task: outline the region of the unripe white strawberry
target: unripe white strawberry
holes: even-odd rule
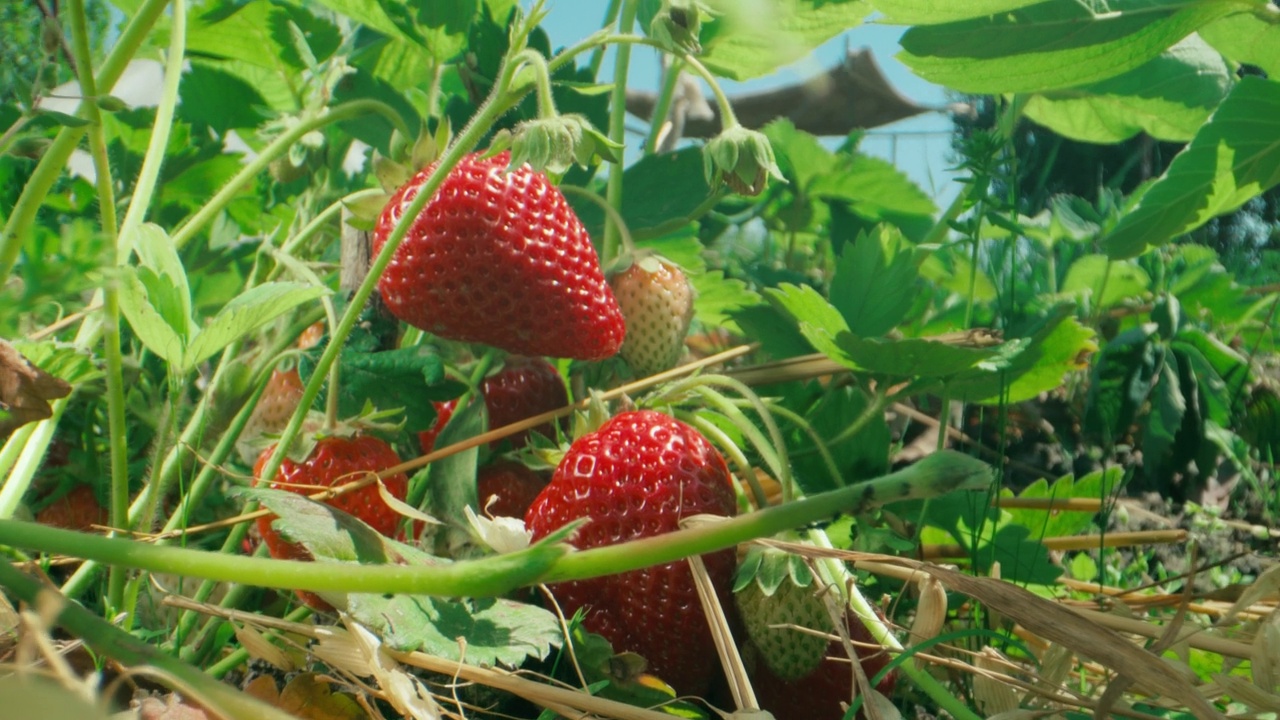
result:
[[[695,293],[685,274],[677,265],[657,255],[642,255],[624,263],[610,274],[609,282],[625,321],[626,333],[620,354],[638,376],[648,376],[674,367],[679,361],[684,349],[684,340],[693,318]]]

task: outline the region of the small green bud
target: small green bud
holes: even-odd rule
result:
[[[736,192],[745,195],[754,196],[763,191],[770,176],[778,180],[786,181],[776,163],[772,148],[767,138],[762,134],[739,125],[724,130],[703,148],[704,169],[708,183],[714,186],[723,183]]]
[[[56,17],[48,16],[44,18],[41,30],[41,44],[43,52],[47,56],[55,56],[60,50],[63,36],[61,27]]]
[[[103,95],[96,98],[96,105],[103,111],[111,113],[118,112],[125,110],[129,107],[124,101],[117,97],[109,95]]]
[[[565,173],[575,163],[584,167],[588,166],[597,157],[617,163],[621,161],[622,146],[613,142],[593,127],[585,117],[577,114],[569,114],[526,121],[518,125],[510,141],[512,168],[527,163],[535,169],[557,175]]]
[[[703,16],[708,14],[697,0],[663,0],[661,7],[649,25],[649,35],[661,45],[675,52],[695,55],[701,52],[699,38]]]
[[[52,141],[46,137],[32,136],[27,136],[16,139],[10,146],[7,152],[14,156],[34,160],[38,160],[46,152]]]

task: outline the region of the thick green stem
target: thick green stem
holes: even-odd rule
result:
[[[178,683],[171,686],[190,695],[220,716],[269,720],[293,720],[293,716],[215,680],[201,670],[164,653],[156,648],[99,618],[86,609],[70,601],[36,579],[21,572],[7,562],[0,564],[0,584],[9,589],[18,599],[37,607],[48,607],[44,603],[56,603],[57,611],[54,622],[84,642],[96,652],[112,658],[127,666],[150,667],[159,670]]]
[[[351,563],[274,560],[165,546],[63,530],[23,521],[0,520],[0,544],[89,559],[136,569],[283,589],[298,589],[319,592],[399,593],[445,596],[492,597],[538,581],[565,551],[564,545],[539,545],[519,552],[444,565],[420,566],[396,565],[363,565]]]
[[[619,44],[616,49],[614,73],[614,84],[611,95],[608,138],[619,145],[625,144],[626,94],[631,49],[628,44]],[[619,168],[613,168],[609,174],[606,189],[606,201],[616,209],[622,208],[623,186],[623,174]],[[602,262],[606,264],[612,261],[618,254],[619,235],[615,226],[606,224],[600,254]],[[622,0],[618,29],[618,33],[629,33],[635,21],[639,3],[635,0]]]
[[[992,473],[985,463],[958,453],[948,451],[934,455],[902,470],[873,480],[695,528],[629,542],[571,553],[558,560],[541,580],[546,583],[583,579],[619,573],[674,561],[690,556],[712,552],[824,520],[838,513],[858,513],[887,503],[932,496],[945,492],[986,488]]]
[[[53,185],[61,175],[68,160],[86,131],[85,127],[63,127],[41,158],[18,199],[0,235],[0,279],[7,277],[12,270],[21,251],[23,242],[30,234],[36,215]],[[163,12],[169,0],[145,0],[134,13],[96,76],[96,86],[105,89],[112,88],[149,34],[154,24]],[[82,106],[94,103],[93,98],[82,101]]]
[[[15,520],[0,520],[0,544],[91,559],[146,570],[285,589],[298,589],[322,592],[399,593],[453,596],[493,596],[528,584],[592,578],[642,568],[729,548],[738,544],[824,520],[839,512],[858,513],[887,503],[922,498],[953,491],[985,488],[992,477],[987,464],[959,453],[948,451],[933,455],[905,469],[880,478],[704,526],[610,546],[563,554],[564,546],[538,545],[519,552],[437,566],[378,565],[274,560],[228,556],[218,553],[159,546],[68,531]]]

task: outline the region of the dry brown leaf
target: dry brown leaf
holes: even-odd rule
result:
[[[303,673],[292,678],[281,692],[277,707],[303,720],[364,720],[367,716],[364,711],[352,697],[346,694],[333,692],[329,681],[311,673]]]
[[[350,695],[332,692],[331,681],[313,673],[302,673],[293,677],[282,690],[278,689],[276,681],[268,675],[262,675],[255,678],[244,687],[245,693],[295,716],[301,720],[367,720],[367,714]]]
[[[48,402],[69,395],[72,388],[68,383],[47,373],[33,365],[5,340],[0,339],[0,437],[6,436],[15,429],[25,424],[49,418],[53,411]]]
[[[1224,716],[1162,659],[1139,647],[1110,630],[1099,626],[1068,609],[1017,586],[990,578],[974,577],[940,567],[922,563],[916,567],[939,579],[947,587],[989,605],[1029,630],[1052,642],[1065,646],[1080,655],[1086,656],[1141,685],[1144,689],[1178,700],[1198,718],[1212,718],[1221,720]]]

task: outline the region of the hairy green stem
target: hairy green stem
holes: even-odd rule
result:
[[[554,102],[547,61],[545,57],[537,50],[527,49],[515,56],[515,62],[529,67],[534,76],[538,114],[539,119],[553,118],[557,116],[557,112]]]
[[[625,145],[625,127],[626,113],[625,102],[631,50],[629,44],[619,44],[616,49],[614,72],[614,83],[611,94],[608,138],[619,145]],[[623,186],[623,174],[619,168],[613,168],[609,174],[606,187],[606,201],[616,209],[622,208]],[[618,255],[619,234],[614,226],[605,224],[600,257],[604,264],[611,262]],[[617,29],[619,33],[630,33],[638,11],[638,0],[622,0]]]
[[[103,289],[103,352],[106,368],[110,487],[108,508],[110,525],[114,528],[126,528],[129,502],[128,439],[120,329],[121,314],[118,289],[114,283],[108,282]],[[100,112],[96,103],[91,102],[84,105],[85,115],[90,124],[88,130],[90,149],[95,171],[95,182],[102,231],[113,248],[118,246],[117,222],[112,174]],[[99,95],[93,75],[84,0],[72,0],[68,11],[71,18],[72,40],[78,77],[83,95],[91,99]],[[123,605],[127,573],[122,568],[112,568],[109,574],[106,608],[109,617]]]
[[[59,132],[34,169],[0,234],[0,279],[5,278],[11,273],[21,251],[24,240],[29,237],[37,212],[44,202],[53,185],[61,175],[68,160],[86,131],[85,127],[64,127]],[[108,90],[113,87],[148,35],[167,4],[169,0],[144,0],[134,13],[98,72],[95,86]],[[94,99],[87,99],[81,105],[93,104]]]
[[[614,25],[617,20],[622,4],[622,0],[610,0],[606,10],[602,26],[602,30],[606,30]],[[599,71],[603,61],[604,51],[604,45],[594,45],[588,64],[593,81],[598,77]]]

